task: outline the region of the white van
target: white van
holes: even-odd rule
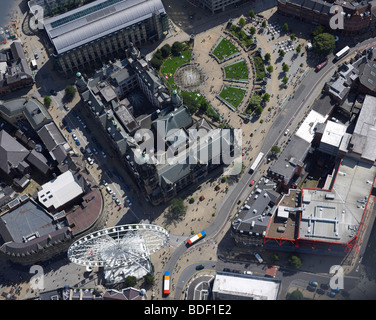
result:
[[[260,255],[256,252],[255,251],[254,255],[258,261],[259,263],[263,263],[263,260]]]

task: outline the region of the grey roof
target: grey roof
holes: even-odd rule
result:
[[[19,163],[23,161],[29,153],[27,149],[18,142],[4,130],[0,130],[0,167],[5,173],[9,174],[12,168],[16,168],[19,164]]]
[[[75,48],[142,21],[153,16],[154,12],[165,13],[165,10],[161,0],[98,0],[53,18],[49,19],[44,22],[45,29],[52,42],[55,47],[57,54],[61,54]]]
[[[23,243],[23,238],[36,232],[41,236],[48,234],[56,230],[56,228],[53,224],[53,217],[48,214],[42,207],[30,199],[29,200],[3,215],[0,219],[0,232],[5,242],[12,241],[20,243]]]
[[[43,173],[47,173],[50,168],[47,162],[49,161],[44,157],[44,155],[34,150],[32,150],[26,159],[27,161]]]
[[[193,121],[193,120],[188,109],[184,106],[181,107],[171,112],[164,116],[157,118],[152,124],[154,128],[155,129],[159,128],[158,123],[162,124],[161,128],[165,131],[163,132],[158,132],[158,134],[162,135],[166,135],[170,130],[175,129],[186,128],[192,125]]]
[[[353,135],[351,139],[352,151],[361,155],[362,158],[371,161],[375,161],[376,159],[376,98],[372,96],[366,95],[365,99],[354,130]]]
[[[63,144],[67,142],[62,134],[59,130],[54,122],[45,125],[40,129],[37,132],[39,136],[42,140],[46,147],[48,151],[50,151],[56,147],[58,145],[59,145]]]
[[[268,171],[275,175],[280,176],[285,182],[287,185],[293,177],[296,171],[298,164],[302,164],[310,148],[310,143],[294,134],[289,143],[281,153],[278,158],[270,167]]]

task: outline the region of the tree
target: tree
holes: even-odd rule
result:
[[[280,152],[280,148],[276,145],[274,145],[273,147],[272,145],[271,151],[273,155],[275,155],[279,153]]]
[[[282,68],[283,72],[287,73],[289,70],[289,68],[287,64],[285,62],[282,66]]]
[[[153,275],[149,273],[144,276],[144,280],[146,285],[154,285],[155,281],[155,279]]]
[[[291,266],[297,269],[301,267],[302,266],[302,262],[300,258],[298,256],[294,255],[293,255],[289,257],[288,262]]]
[[[286,76],[284,76],[282,80],[282,82],[286,85],[288,81],[288,77]]]
[[[256,28],[252,26],[250,29],[250,32],[253,36],[256,32]]]
[[[76,93],[76,88],[70,85],[68,85],[65,89],[65,95],[68,99],[72,100],[74,97]]]
[[[256,115],[260,116],[262,114],[263,110],[263,109],[259,104],[255,109],[254,111]]]
[[[263,28],[266,28],[267,24],[266,20],[263,20],[262,25]]]
[[[154,69],[159,70],[163,63],[163,60],[159,59],[155,57],[153,57],[150,61],[150,63]]]
[[[45,96],[44,99],[44,105],[48,108],[51,104],[52,101],[50,97],[49,96]]]
[[[262,101],[265,102],[269,102],[270,100],[270,95],[267,93],[265,93],[262,98]]]
[[[296,37],[295,34],[291,34],[290,37],[291,41],[295,41]]]
[[[266,53],[264,57],[265,61],[269,62],[271,59],[271,54],[270,53]]]
[[[296,47],[296,52],[299,53],[300,53],[302,48],[300,44]]]
[[[288,32],[289,28],[287,23],[284,23],[283,27],[282,28],[282,29],[284,32]]]
[[[283,58],[285,55],[285,51],[281,49],[278,51],[280,57]]]
[[[249,12],[249,16],[250,18],[254,18],[255,16],[254,10],[250,10]]]
[[[240,18],[238,24],[239,22],[239,26],[242,28],[245,26],[246,22],[244,18]]]
[[[320,34],[324,33],[326,31],[324,26],[320,25],[316,27],[312,34],[312,36],[313,38]]]
[[[171,46],[169,44],[165,44],[165,45],[161,47],[161,51],[163,58],[167,58],[171,53]]]
[[[134,276],[128,276],[124,279],[124,283],[126,287],[135,287],[137,283],[137,278]]]
[[[171,202],[170,206],[168,210],[168,215],[169,213],[170,218],[175,219],[179,219],[183,217],[186,213],[187,208],[184,204],[184,201],[180,198],[174,198]]]
[[[303,296],[302,292],[297,289],[292,292],[286,295],[286,299],[289,300],[303,300],[304,297]]]
[[[162,51],[161,49],[157,49],[153,54],[153,56],[151,57],[161,60],[163,60],[163,56]]]
[[[274,70],[273,66],[271,65],[270,65],[265,69],[270,73],[272,73]]]
[[[322,55],[327,55],[334,51],[335,45],[335,37],[332,35],[328,33],[323,33],[314,37],[312,44],[313,49],[317,54]]]
[[[175,56],[179,56],[184,46],[183,44],[177,41],[175,41],[172,46],[171,49],[171,53]]]

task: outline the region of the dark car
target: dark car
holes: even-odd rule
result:
[[[320,288],[315,291],[320,295],[324,295],[325,293],[326,292],[322,289]]]
[[[201,265],[196,266],[196,270],[200,270],[204,269],[204,265],[201,264]]]
[[[70,126],[66,126],[66,130],[70,133],[72,132],[72,128],[71,130]]]
[[[56,96],[57,95],[57,91],[53,89],[51,91],[50,89],[50,94]]]
[[[308,287],[307,285],[307,290],[311,292],[313,292],[317,289],[314,287],[309,285]]]

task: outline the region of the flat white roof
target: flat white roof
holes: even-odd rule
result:
[[[246,297],[256,300],[276,300],[278,296],[280,284],[279,282],[265,278],[261,278],[243,275],[239,275],[221,274],[217,273],[214,282],[212,291],[215,293],[222,294]]]
[[[346,243],[352,239],[356,234],[360,224],[376,173],[376,167],[363,161],[357,161],[349,157],[345,157],[342,161],[341,165],[338,170],[332,190],[303,189],[303,208],[300,225],[300,232],[299,237],[304,239],[321,240],[342,243]]]
[[[59,176],[55,179],[41,186],[42,190],[38,192],[38,201],[42,204],[47,208],[53,207],[58,208],[62,206],[77,197],[83,193],[83,191],[81,187],[71,172],[67,171]]]
[[[332,146],[339,147],[343,136],[346,132],[347,127],[345,125],[331,121],[326,122],[326,126],[321,139],[321,142]]]
[[[324,116],[317,112],[313,110],[307,115],[307,116],[303,123],[302,124],[299,128],[296,133],[297,136],[310,143],[312,142],[313,138],[314,138],[316,125],[319,123],[324,123],[326,120],[328,116]]]

